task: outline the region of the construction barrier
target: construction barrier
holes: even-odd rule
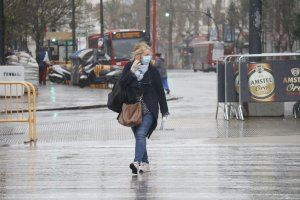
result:
[[[233,55],[229,55],[223,58],[223,62],[219,63],[217,67],[218,77],[218,89],[217,87],[218,97],[217,106],[218,108],[219,103],[224,103],[224,118],[227,120],[231,119],[232,109],[237,119],[244,120],[243,107],[243,103],[248,102],[264,103],[273,102],[277,102],[300,101],[300,60],[291,59],[291,57],[299,57],[300,53],[264,53],[262,54],[253,54]],[[260,61],[256,62],[253,62],[253,58]],[[262,61],[263,57],[267,60]],[[216,118],[219,110],[217,109]],[[273,58],[281,58],[279,60]]]
[[[22,82],[8,81],[0,81],[0,123],[7,122],[24,122],[29,124],[29,132],[28,139],[23,143],[36,143],[37,139],[36,128],[36,90],[32,83],[21,81]]]

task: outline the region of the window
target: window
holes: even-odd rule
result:
[[[126,59],[130,59],[132,55],[131,54],[135,45],[143,39],[140,38],[136,38],[132,39],[121,39],[113,40],[113,46],[115,55],[115,59],[117,60]]]

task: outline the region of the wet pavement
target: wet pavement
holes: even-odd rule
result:
[[[86,87],[85,88],[81,88],[77,86],[69,85],[55,84],[48,81],[46,86],[38,86],[37,108],[38,110],[51,109],[65,108],[74,107],[86,106],[101,105],[105,105],[107,102],[107,95],[112,90],[106,89],[98,89]]]
[[[81,88],[75,85],[67,85],[59,84],[48,82],[47,85],[41,85],[38,87],[37,104],[37,111],[67,110],[86,109],[101,108],[106,107],[107,101],[107,97],[111,89],[105,89],[93,88],[89,87]],[[177,97],[172,95],[168,95],[168,100],[175,100],[183,97]]]
[[[196,143],[192,141],[185,140],[180,142],[165,143],[154,142],[149,145],[149,150],[152,172],[134,176],[130,175],[128,165],[133,156],[133,143],[114,142],[110,143],[102,142],[95,143],[40,145],[35,148],[26,148],[19,146],[1,148],[0,154],[1,162],[0,195],[1,199],[210,199],[251,200],[268,199],[272,200],[287,199],[300,199],[300,158],[299,145],[269,145],[255,144],[221,145]]]
[[[300,199],[300,126],[299,119],[292,119],[290,110],[286,111],[287,115],[283,117],[273,117],[247,118],[244,122],[235,120],[227,121],[222,120],[222,113],[219,114],[218,120],[214,119],[216,107],[216,74],[186,71],[169,71],[171,94],[168,98],[183,97],[177,100],[168,102],[171,115],[166,122],[163,130],[157,130],[148,142],[149,152],[152,171],[133,178],[128,167],[133,157],[134,149],[134,138],[129,128],[124,128],[116,122],[116,114],[105,108],[101,108],[77,110],[64,110],[37,112],[37,118],[38,142],[36,147],[29,147],[22,144],[26,137],[26,125],[4,123],[0,124],[0,199],[188,199],[235,199],[240,200],[247,199]],[[105,103],[109,90],[104,90],[88,88],[83,89],[71,86],[50,84],[39,90],[38,108],[42,109],[62,107],[96,105]]]

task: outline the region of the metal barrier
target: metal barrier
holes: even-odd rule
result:
[[[235,113],[236,118],[238,119],[238,115],[237,106],[234,105],[233,102],[229,102],[228,100],[227,85],[228,81],[227,80],[228,75],[227,72],[228,63],[232,61],[231,60],[232,58],[236,58],[236,59],[243,55],[240,54],[236,54],[232,55],[229,55],[225,57],[225,104],[224,117],[227,121],[228,120],[231,118],[231,110],[233,109]]]
[[[232,58],[237,58],[243,55],[241,54],[231,54],[233,55],[229,55],[221,57],[220,59],[222,59],[221,62],[224,62],[224,76],[225,82],[224,80],[225,93],[224,106],[223,110],[224,114],[224,119],[229,120],[231,113],[231,112],[232,107],[235,112],[235,115],[238,119],[237,110],[237,105],[236,107],[232,104],[233,103],[228,101],[227,88],[227,71],[228,63],[230,63]],[[217,102],[217,106],[215,118],[217,119],[219,104],[220,103],[218,99]],[[219,80],[217,75],[217,92],[219,92],[218,89]],[[219,64],[220,62],[218,60],[217,65],[217,73],[220,73],[218,72],[219,68]]]
[[[235,102],[230,102],[228,101],[227,84],[228,83],[227,80],[228,75],[227,74],[227,69],[228,65],[227,64],[232,61],[230,60],[233,58],[238,59],[243,55],[239,54],[234,54],[236,55],[230,55],[225,58],[225,112],[225,119],[228,120],[231,118],[231,114],[232,114],[231,110],[233,109],[235,114],[236,119],[239,119],[238,110],[238,106],[233,103]],[[227,61],[228,58],[228,63]]]
[[[216,83],[217,81],[216,89],[217,87],[217,103],[216,110],[215,119],[217,119],[218,115],[218,111],[220,106],[219,103],[220,103],[218,99],[219,89],[219,85],[218,87],[219,83],[219,76],[218,78],[219,70],[219,63],[220,61],[218,60],[226,58],[223,56],[221,57],[217,60],[216,72],[217,74],[216,79],[217,79]],[[224,103],[223,111],[224,113],[225,108],[225,104]]]
[[[29,131],[28,140],[23,143],[36,143],[37,139],[36,128],[36,92],[35,88],[32,83],[26,82],[18,82],[8,81],[6,82],[0,81],[0,122],[27,122],[29,125]],[[23,94],[27,92],[27,95]]]

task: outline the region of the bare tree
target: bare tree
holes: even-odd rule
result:
[[[145,29],[145,20],[146,6],[146,1],[136,0],[134,0],[132,5],[130,9],[131,14],[132,12],[133,18],[134,27],[140,29]]]
[[[227,8],[227,13],[226,18],[230,25],[232,29],[232,32],[237,32],[237,35],[235,39],[235,45],[238,50],[238,51],[242,51],[243,45],[242,38],[247,41],[248,41],[249,23],[248,24],[249,18],[248,20],[249,6],[249,0],[242,0],[238,1],[232,2],[228,9]]]
[[[45,36],[47,27],[56,27],[71,13],[72,9],[71,5],[71,0],[29,0],[6,0],[6,16],[8,16],[8,20],[11,20],[16,36],[19,32],[23,37],[29,35],[35,40],[36,46],[36,52],[43,45],[43,41]],[[76,0],[76,5],[77,5],[83,0]]]
[[[115,29],[122,29],[136,28],[143,29],[144,27],[145,4],[144,1],[135,0],[132,4],[128,4],[126,1],[122,0],[112,0],[104,2],[104,27],[106,30]],[[94,10],[93,15],[97,20],[100,20],[99,5],[98,3],[93,9]]]
[[[27,37],[29,31],[27,26],[23,23],[23,19],[21,23],[18,16],[17,18],[16,14],[15,9],[17,3],[19,3],[19,1],[15,0],[5,0],[4,3],[4,11],[5,31],[5,45],[24,50],[26,49],[26,39],[26,35]],[[25,45],[24,43],[25,40]]]
[[[296,27],[296,17],[297,9],[296,5],[297,1],[295,0],[284,1],[276,0],[265,0],[263,6],[263,29],[267,34],[271,36],[271,39],[274,44],[275,51],[279,52],[284,51],[288,51],[286,50],[292,51],[295,40],[294,31]]]

